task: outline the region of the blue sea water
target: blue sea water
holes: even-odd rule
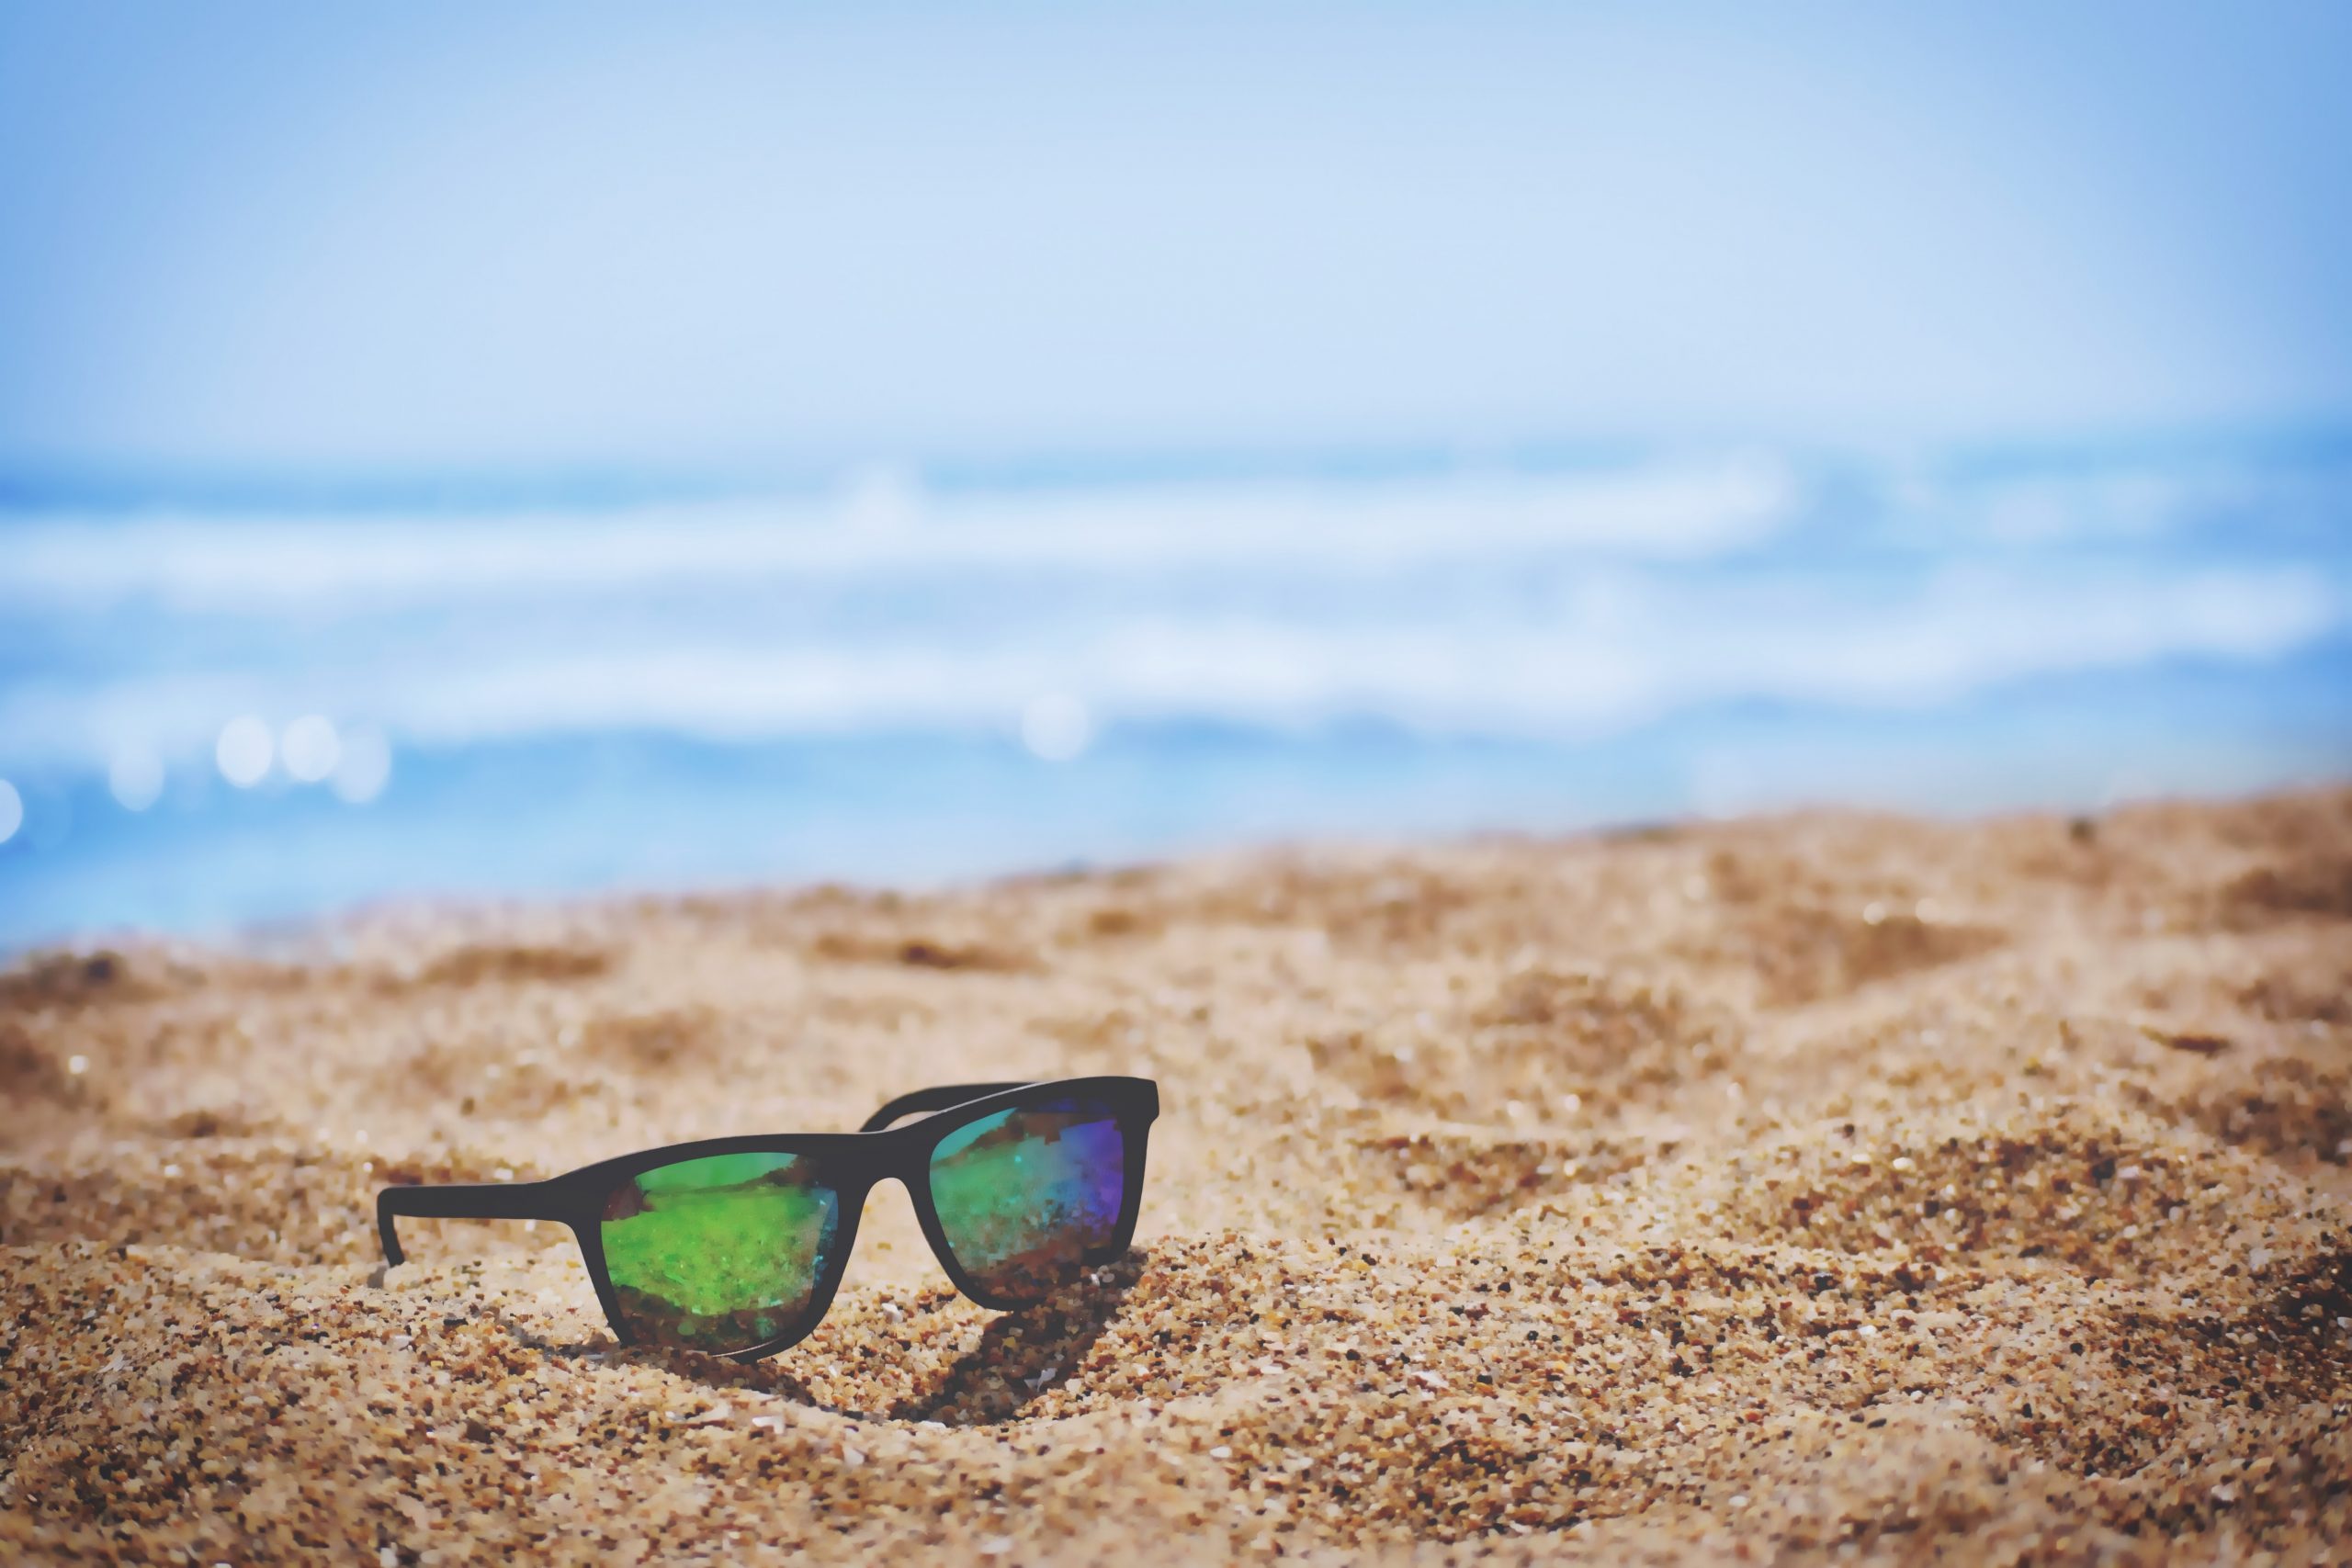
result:
[[[218,933],[390,897],[716,887],[814,878],[910,884],[1268,841],[1548,829],[1833,802],[1953,812],[2256,790],[2352,773],[2352,438],[2305,434],[1884,456],[1746,448],[1374,455],[1340,460],[861,471],[822,482],[379,485],[13,475],[0,479],[0,939],[17,946],[128,928]]]

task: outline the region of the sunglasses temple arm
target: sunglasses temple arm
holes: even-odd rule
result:
[[[405,1259],[395,1231],[395,1216],[445,1219],[499,1220],[561,1219],[560,1208],[548,1182],[390,1186],[379,1192],[378,1202],[379,1230],[387,1264],[398,1267]]]
[[[893,1100],[879,1110],[861,1127],[860,1132],[877,1132],[906,1117],[950,1108],[992,1093],[1027,1087],[1030,1080],[1009,1082],[941,1086],[914,1091]]]

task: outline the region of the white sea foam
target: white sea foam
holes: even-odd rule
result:
[[[1623,604],[1611,613],[1458,625],[1324,626],[1238,619],[1159,620],[961,643],[911,639],[849,648],[778,638],[756,643],[582,636],[569,647],[510,646],[494,658],[430,651],[322,679],[301,671],[163,671],[90,685],[51,678],[0,691],[1,758],[73,761],[114,755],[129,737],[166,754],[203,743],[218,713],[329,707],[383,725],[400,740],[446,743],[640,728],[729,739],[897,728],[1010,729],[1046,694],[1080,705],[1094,725],[1204,718],[1293,729],[1343,716],[1374,716],[1431,733],[1584,737],[1617,730],[1699,704],[1749,699],[1888,708],[1923,706],[2000,682],[2198,656],[2246,661],[2272,658],[2345,625],[2345,596],[2313,570],[2192,572],[2154,581],[2051,583],[1973,573],[1858,607],[1794,590],[1779,598],[1647,581],[1623,585]]]
[[[1197,567],[1252,571],[1295,565],[1345,576],[1534,550],[1572,550],[1638,559],[1700,559],[1769,538],[1787,522],[1800,496],[1789,467],[1770,457],[1742,457],[1581,474],[1477,473],[1391,480],[1263,480],[926,493],[910,480],[859,476],[831,498],[737,500],[593,513],[234,518],[161,514],[136,519],[37,518],[10,530],[0,604],[74,606],[86,611],[140,603],[187,613],[296,612],[311,615],[487,595],[643,589],[652,585],[901,577],[912,571],[1057,570],[1141,575]]]
[[[2194,473],[2168,491],[2147,472],[1955,485],[1890,479],[1861,525],[1815,502],[1825,485],[1791,462],[1744,457],[1574,475],[1478,474],[1389,481],[1201,482],[927,495],[905,478],[869,474],[824,504],[740,502],[577,517],[28,520],[6,531],[0,597],[26,640],[76,651],[0,681],[0,764],[106,768],[123,755],[208,760],[232,718],[285,737],[289,774],[344,777],[322,741],[349,732],[397,748],[635,728],[731,739],[897,730],[989,731],[1064,756],[1121,724],[1202,720],[1295,729],[1363,716],[1431,734],[1580,739],[1611,734],[1709,704],[1767,702],[1882,710],[1923,708],[2003,683],[2199,658],[2256,666],[2342,632],[2352,616],[2352,579],[2339,552],[2152,548],[2150,536],[2194,525],[2245,485]]]

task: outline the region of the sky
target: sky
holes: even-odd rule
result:
[[[2352,412],[2352,6],[2337,4],[1494,6],[833,7],[0,4],[0,470],[707,470],[907,460],[1726,437],[1871,444],[2340,422]]]

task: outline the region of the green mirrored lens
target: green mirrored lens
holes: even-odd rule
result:
[[[1073,1278],[1087,1254],[1112,1242],[1124,1206],[1125,1159],[1122,1131],[1110,1110],[1099,1102],[1065,1100],[997,1112],[948,1133],[935,1146],[930,1164],[931,1195],[949,1249],[983,1294],[1030,1301]]]
[[[804,1156],[767,1152],[708,1156],[645,1170],[617,1188],[607,1201],[600,1228],[606,1268],[621,1315],[634,1338],[717,1353],[742,1349],[775,1338],[802,1321],[833,1252],[840,1207],[834,1191],[817,1182],[811,1162]]]

